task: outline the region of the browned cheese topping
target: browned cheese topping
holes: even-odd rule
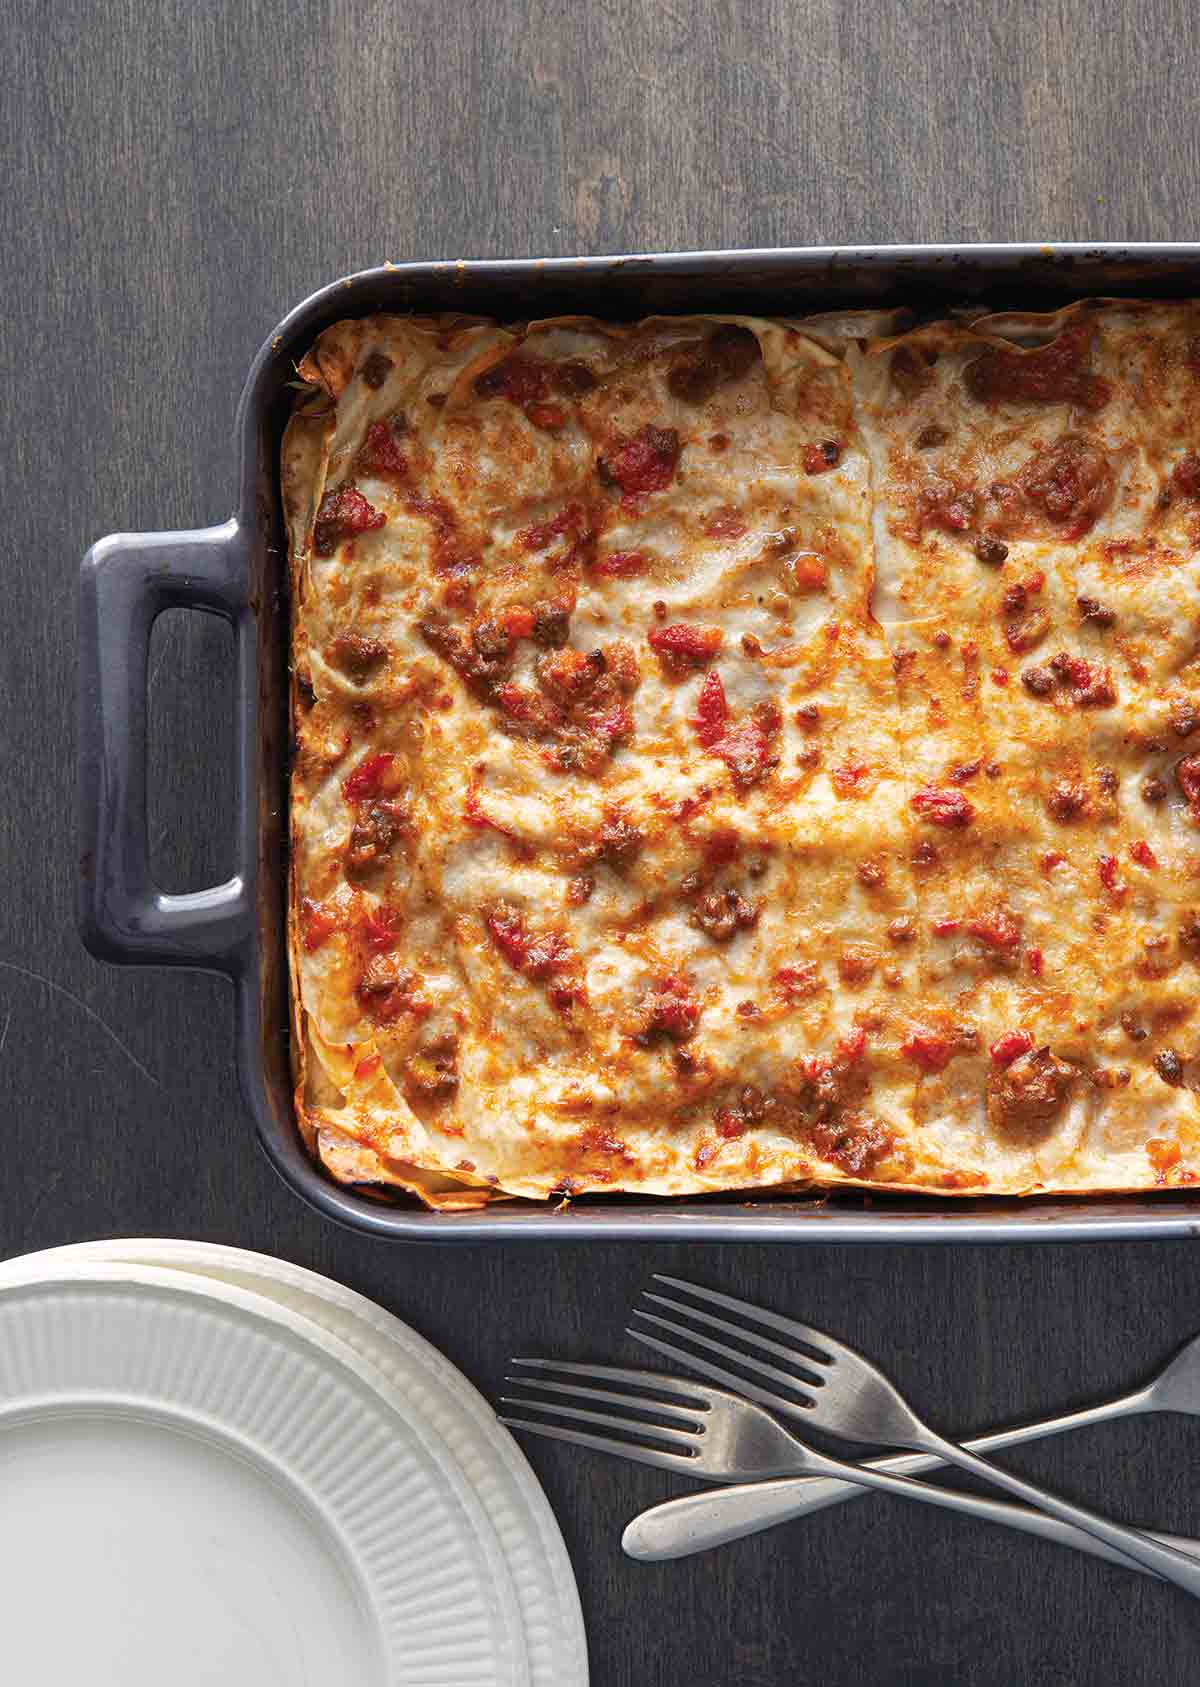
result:
[[[1133,1189],[1200,1177],[1200,312],[1199,304],[1097,301],[1046,314],[962,315],[899,332],[881,312],[787,322],[738,316],[652,319],[632,327],[568,317],[508,327],[477,318],[378,317],[335,324],[307,354],[282,460],[293,591],[292,953],[298,1114],[307,1139],[336,1178],[407,1188],[440,1207],[623,1190],[657,1193],[847,1184],[959,1194]]]

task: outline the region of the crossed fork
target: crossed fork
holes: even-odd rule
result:
[[[623,1535],[624,1550],[635,1559],[660,1560],[684,1556],[850,1499],[873,1487],[1001,1523],[1155,1575],[1200,1596],[1200,1541],[1127,1527],[1068,1502],[992,1463],[981,1455],[1104,1420],[1158,1410],[1200,1414],[1200,1336],[1195,1337],[1144,1387],[1087,1409],[955,1444],[924,1424],[888,1379],[862,1355],[818,1330],[736,1298],[668,1276],[656,1275],[653,1282],[675,1293],[647,1290],[627,1333],[669,1359],[711,1380],[707,1385],[664,1373],[542,1359],[514,1359],[523,1372],[505,1379],[525,1391],[501,1402],[541,1417],[503,1416],[508,1425],[731,1486],[666,1502],[635,1517]],[[860,1445],[913,1449],[909,1454],[855,1464],[829,1457],[806,1444],[781,1418]],[[952,1463],[1025,1502],[1019,1506],[912,1480],[914,1474]]]

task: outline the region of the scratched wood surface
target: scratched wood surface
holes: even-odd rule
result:
[[[1200,1324],[1195,1245],[984,1250],[682,1247],[399,1249],[337,1231],[281,1187],[257,1151],[234,1084],[229,991],[207,976],[109,970],[85,957],[73,932],[73,670],[76,561],[100,533],[220,520],[232,502],[232,416],[248,359],[287,306],[332,277],[385,258],[546,254],[782,243],[1033,238],[1194,239],[1200,41],[1186,0],[1095,9],[1085,0],[883,0],[869,9],[828,0],[627,0],[450,7],[437,0],[280,6],[264,0],[9,0],[0,23],[0,274],[9,303],[0,328],[3,505],[0,682],[0,1253],[108,1234],[180,1234],[264,1248],[339,1277],[405,1316],[489,1391],[511,1351],[633,1358],[621,1317],[652,1268],[675,1270],[802,1313],[868,1346],[951,1429],[1004,1420],[1122,1388]],[[1184,1682],[1200,1672],[1200,1623],[1184,1597],[1078,1555],[916,1508],[872,1499],[702,1559],[648,1570],[623,1560],[617,1537],[630,1514],[673,1489],[668,1477],[557,1448],[531,1448],[576,1563],[599,1687],[707,1687]],[[202,618],[177,615],[158,629],[153,660],[155,858],[173,889],[202,885],[227,867],[229,677],[223,635]],[[1168,1419],[1113,1426],[1014,1458],[1014,1463],[1121,1516],[1200,1535],[1199,1425]]]

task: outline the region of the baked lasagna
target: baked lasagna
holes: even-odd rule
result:
[[[309,1144],[337,1180],[402,1187],[441,1207],[619,1191],[659,1194],[849,1185],[950,1195],[1128,1190],[1195,1182],[1200,1164],[1200,304],[1092,300],[1045,315],[965,313],[922,325],[874,312],[777,321],[738,315],[658,318],[624,326],[574,316],[510,326],[476,318],[378,316],[331,326],[304,358],[281,463],[293,598],[290,944],[298,1118]]]

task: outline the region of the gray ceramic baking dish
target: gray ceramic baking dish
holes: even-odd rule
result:
[[[284,1180],[324,1214],[376,1235],[409,1240],[751,1240],[785,1242],[991,1242],[1143,1239],[1200,1235],[1200,1190],[1093,1200],[927,1199],[854,1195],[699,1199],[585,1198],[563,1211],[514,1204],[474,1213],[436,1215],[409,1201],[336,1185],[308,1156],[295,1125],[290,1091],[285,926],[287,581],[277,482],[278,447],[291,402],[295,363],[320,331],[337,319],[380,311],[469,311],[511,320],[569,311],[629,319],[655,312],[727,310],[790,314],[850,305],[904,303],[922,312],[971,299],[999,307],[1045,307],[1087,294],[1200,295],[1200,244],[858,247],[388,265],[339,280],[298,305],[268,337],[250,369],[235,425],[241,491],[235,515],[222,525],[195,531],[106,536],[93,546],[82,564],[79,685],[80,929],[87,948],[109,962],[195,967],[228,975],[236,989],[238,1061],[242,1087],[264,1148]],[[236,645],[236,876],[198,894],[165,895],[150,878],[146,821],[146,685],[148,637],[156,615],[174,605],[216,613],[231,623]]]

